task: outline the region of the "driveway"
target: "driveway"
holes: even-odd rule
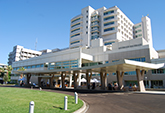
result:
[[[138,94],[126,92],[124,93],[118,92],[114,92],[116,93],[79,93],[79,98],[83,100],[88,104],[89,104],[89,108],[87,112],[88,113],[141,113],[165,113],[165,95],[161,95],[143,94]],[[53,92],[62,93],[72,95],[74,96],[74,92],[63,91],[59,90],[55,90],[43,89],[45,90]]]

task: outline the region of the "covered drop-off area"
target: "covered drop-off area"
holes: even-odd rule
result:
[[[28,85],[31,77],[33,73],[36,76],[38,76],[38,86],[41,87],[41,81],[45,76],[48,80],[49,78],[50,86],[52,89],[54,85],[54,78],[59,77],[59,75],[61,79],[61,83],[62,87],[61,88],[65,89],[65,78],[68,77],[69,77],[69,86],[71,86],[73,79],[74,89],[78,88],[79,83],[78,79],[82,78],[80,76],[81,74],[85,75],[86,79],[86,88],[88,89],[90,82],[91,76],[92,78],[92,73],[96,73],[100,74],[101,89],[104,90],[106,89],[107,85],[107,74],[110,73],[116,73],[117,81],[119,88],[118,86],[118,90],[122,90],[123,86],[124,88],[123,80],[124,72],[132,71],[136,71],[137,80],[138,86],[138,90],[141,91],[145,91],[144,82],[143,84],[145,70],[146,71],[147,71],[151,69],[156,69],[160,68],[164,66],[164,62],[163,64],[154,64],[142,62],[135,61],[129,60],[124,59],[117,62],[107,63],[108,64],[103,64],[92,66],[83,67],[79,68],[67,69],[58,69],[50,70],[46,69],[42,70],[28,70],[28,69],[24,71],[12,71],[16,74],[23,74],[27,76],[27,83]]]

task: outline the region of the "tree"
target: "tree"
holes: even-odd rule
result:
[[[12,68],[10,64],[9,66],[2,68],[0,68],[0,77],[3,77],[3,81],[6,83],[11,80],[10,79]]]
[[[9,80],[8,75],[5,73],[3,77],[3,80],[6,84]]]

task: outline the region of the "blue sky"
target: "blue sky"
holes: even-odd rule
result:
[[[165,21],[164,22],[165,16],[165,0],[153,0],[155,1],[147,0],[0,0],[0,63],[7,64],[8,60],[8,55],[12,50],[14,45],[20,45],[25,47],[29,49],[35,49],[35,45],[36,37],[38,41],[37,46],[37,50],[50,49],[60,48],[64,48],[69,46],[70,24],[70,19],[77,15],[81,14],[81,9],[89,5],[95,9],[103,7],[109,8],[116,5],[129,17],[134,24],[141,22],[142,15],[145,16],[148,14],[151,19],[153,42],[154,48],[157,50],[165,49],[164,43],[165,41],[164,31]]]

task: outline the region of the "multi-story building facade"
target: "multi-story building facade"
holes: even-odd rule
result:
[[[117,62],[121,60],[126,59],[137,61],[140,63],[142,62],[155,63],[165,63],[165,50],[157,51],[152,47],[152,40],[151,25],[149,17],[142,17],[142,22],[137,24],[133,24],[129,18],[116,6],[106,9],[105,7],[95,10],[89,6],[82,9],[81,14],[71,19],[70,36],[70,43],[69,48],[62,50],[56,49],[51,52],[50,53],[24,60],[15,62],[12,65],[14,71],[16,72],[20,67],[24,67],[28,72],[34,75],[30,80],[37,80],[38,76],[34,73],[42,73],[54,70],[58,72],[58,70],[65,69],[72,69],[85,67],[104,64],[109,63]],[[165,67],[162,67],[161,69],[145,72],[145,76],[147,82],[146,84],[150,87],[154,87],[154,85],[158,85],[165,88],[165,75],[164,71]],[[126,86],[133,82],[135,83],[136,79],[136,71],[129,71],[124,73],[123,81]],[[117,81],[116,74],[114,73],[108,73],[107,81],[108,83]],[[93,73],[94,77],[99,79],[100,75],[99,73]],[[51,76],[44,75],[45,79],[47,79]],[[160,73],[163,75],[159,76],[156,74]],[[158,80],[160,84],[156,84]],[[35,82],[38,83],[38,81]]]
[[[90,46],[90,41],[95,39],[102,38],[104,43],[104,45],[110,45],[115,42],[118,42],[128,40],[133,38],[133,25],[134,25],[130,19],[116,6],[109,8],[108,9],[104,7],[101,8],[96,10],[89,6],[87,7],[82,9],[81,14],[71,19],[70,38],[70,48],[80,47],[85,46]]]
[[[152,46],[153,46],[152,37],[151,25],[151,21],[149,17],[147,16],[143,17],[142,16],[141,22],[134,25],[133,30],[134,38],[143,38]]]
[[[28,59],[34,57],[40,56],[42,53],[42,52],[29,49],[27,49],[22,46],[17,45],[13,47],[13,51],[9,53],[8,64],[8,65],[12,65],[12,63],[18,61]]]

